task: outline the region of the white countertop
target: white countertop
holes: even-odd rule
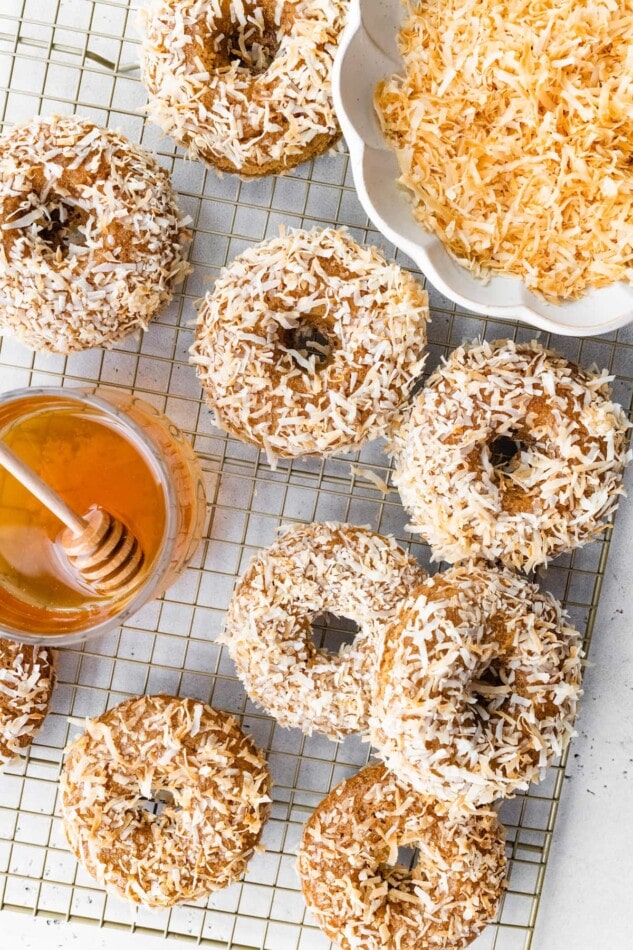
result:
[[[633,501],[622,505],[614,534],[590,655],[591,664],[585,676],[585,693],[563,793],[533,943],[533,950],[633,950],[633,939],[629,911],[633,886],[633,632],[629,618],[633,615]],[[2,932],[0,947],[15,950],[84,950],[157,950],[166,943],[160,938],[34,918],[5,911],[0,913]],[[170,945],[192,946],[190,942],[170,938]],[[633,486],[633,468],[627,481]]]
[[[583,703],[577,727],[579,734],[573,743],[537,921],[533,950],[631,950],[633,943],[630,915],[633,886],[633,630],[631,624],[633,604],[633,470],[629,469],[627,480],[631,499],[622,503],[616,524],[590,652],[590,665],[585,674]]]

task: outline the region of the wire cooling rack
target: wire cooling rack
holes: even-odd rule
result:
[[[251,243],[277,234],[280,226],[345,224],[360,241],[376,242],[406,265],[411,265],[372,229],[355,196],[347,155],[343,151],[303,166],[288,176],[246,183],[185,161],[180,151],[140,116],[146,97],[137,70],[136,3],[118,0],[3,0],[0,9],[0,94],[3,124],[25,120],[36,113],[75,112],[117,129],[154,150],[171,173],[183,207],[193,218],[195,234],[190,253],[195,270],[174,302],[141,339],[130,339],[110,352],[95,351],[69,356],[34,355],[7,337],[0,344],[0,391],[30,385],[79,385],[97,382],[135,392],[167,413],[189,434],[202,461],[211,505],[204,540],[191,567],[164,599],[147,606],[122,629],[89,645],[59,652],[59,677],[51,712],[28,757],[0,777],[0,908],[146,933],[182,936],[209,947],[266,950],[321,950],[330,946],[305,909],[295,872],[296,850],[305,818],[331,787],[366,763],[369,748],[354,736],[339,744],[281,729],[249,703],[224,652],[215,643],[235,580],[257,548],[271,543],[281,523],[330,519],[349,520],[395,536],[427,565],[428,549],[410,540],[397,493],[382,494],[363,474],[363,468],[388,480],[389,465],[379,443],[354,456],[283,463],[274,472],[257,452],[215,430],[188,361],[195,305],[224,265]],[[65,846],[57,805],[57,784],[64,745],[77,732],[67,717],[95,716],[130,695],[159,691],[195,697],[238,715],[267,755],[275,784],[273,813],[264,836],[266,852],[254,858],[243,881],[207,900],[161,912],[133,908],[93,885]],[[503,806],[502,815],[508,830],[510,881],[498,918],[472,946],[478,950],[526,950],[530,947],[564,776],[564,763],[549,770],[545,782]],[[591,637],[608,550],[608,536],[554,564],[541,581],[565,602],[577,627]],[[454,345],[473,337],[530,339],[537,334],[527,327],[488,320],[460,310],[429,287],[432,310],[429,368]],[[616,372],[615,397],[630,407],[633,391],[633,327],[597,340],[540,338],[583,364],[595,363]],[[331,625],[325,643],[339,642]]]

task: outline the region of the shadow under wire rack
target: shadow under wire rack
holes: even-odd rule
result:
[[[132,337],[111,351],[92,351],[65,356],[34,354],[7,337],[0,341],[0,391],[26,386],[100,384],[131,390],[168,414],[189,435],[202,461],[210,504],[204,538],[193,564],[162,600],[149,604],[123,627],[93,643],[59,651],[59,679],[48,718],[29,755],[0,776],[0,908],[151,934],[183,937],[208,947],[256,950],[324,950],[330,946],[304,906],[295,869],[297,847],[305,818],[331,787],[367,763],[369,748],[356,736],[338,744],[283,729],[249,702],[224,651],[215,642],[236,579],[256,549],[272,543],[280,524],[331,519],[371,525],[376,531],[391,533],[426,566],[430,551],[406,532],[407,519],[395,490],[383,495],[370,475],[389,481],[389,463],[379,442],[354,455],[281,463],[275,472],[258,453],[214,428],[188,357],[196,302],[209,288],[223,266],[250,244],[277,235],[280,226],[345,225],[358,240],[377,244],[407,267],[415,268],[373,229],[357,199],[345,149],[305,164],[286,176],[249,182],[217,174],[185,159],[181,150],[141,116],[146,97],[138,72],[137,0],[3,0],[0,12],[0,103],[3,128],[39,113],[76,113],[121,131],[155,152],[172,175],[182,208],[192,217],[194,236],[189,255],[194,270],[168,310],[159,315],[143,338]],[[101,890],[83,871],[65,845],[58,809],[57,784],[64,745],[79,731],[67,719],[97,715],[129,695],[160,692],[195,697],[236,715],[267,754],[275,787],[272,817],[264,833],[265,852],[254,857],[243,880],[205,900],[164,911],[136,909]],[[501,814],[508,830],[509,884],[497,919],[473,945],[473,950],[530,950],[564,775],[564,762],[550,769],[544,782],[504,805]],[[565,603],[573,621],[590,641],[608,552],[609,529],[601,540],[555,562],[539,580]],[[529,339],[540,335],[528,327],[483,318],[461,310],[430,287],[429,369],[454,346],[473,337]],[[633,330],[633,326],[600,339],[539,338],[575,361],[609,368],[615,375],[614,397],[630,408],[633,394]],[[322,642],[336,650],[346,632],[340,621],[330,619],[321,625]]]

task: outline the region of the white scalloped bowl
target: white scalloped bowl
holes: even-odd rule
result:
[[[404,8],[402,0],[351,0],[348,24],[342,38],[334,70],[334,99],[340,123],[349,148],[355,185],[364,210],[382,234],[411,258],[439,291],[465,309],[507,320],[520,320],[546,331],[569,336],[587,336],[607,333],[633,321],[633,287],[621,282],[589,292],[580,299],[558,305],[547,302],[527,289],[519,278],[492,277],[486,284],[476,279],[450,256],[439,239],[425,230],[414,220],[406,191],[397,184],[399,169],[395,153],[384,140],[373,105],[374,91],[379,81],[390,74],[402,72],[402,63],[397,46],[397,37]]]

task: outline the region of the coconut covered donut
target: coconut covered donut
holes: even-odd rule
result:
[[[343,950],[461,950],[469,945],[478,933],[494,919],[505,884],[506,863],[503,830],[493,812],[449,817],[434,799],[420,794],[402,784],[381,765],[372,765],[337,786],[319,805],[305,826],[299,853],[299,869],[305,901],[325,934]],[[397,864],[399,846],[419,849],[417,864],[412,870]]]
[[[347,0],[153,0],[142,16],[142,78],[150,94],[147,109],[149,117],[187,149],[190,158],[199,159],[219,169],[248,177],[283,172],[326,151],[341,136],[332,101],[331,78],[333,61],[347,9]]]
[[[167,172],[145,151],[118,134],[77,116],[52,116],[15,126],[0,137],[0,332],[10,332],[31,348],[64,353],[99,346],[109,347],[137,328],[145,329],[154,315],[171,300],[174,286],[182,281],[190,269],[183,256],[190,236],[177,205]]]
[[[47,713],[55,679],[52,654],[43,647],[31,646],[0,638],[0,767],[10,761],[28,748],[44,722]]]
[[[398,547],[394,540],[351,525],[326,523],[291,526],[269,549],[256,556],[239,582],[231,601],[222,638],[251,699],[276,718],[284,726],[301,728],[307,734],[317,731],[336,739],[365,728],[384,626],[397,607],[426,576],[418,564]],[[343,645],[336,655],[317,648],[311,640],[311,622],[325,612],[354,621],[359,629],[352,645]]]
[[[370,716],[370,737],[381,758],[404,782],[457,808],[471,808],[506,797],[540,779],[544,768],[563,752],[573,732],[581,684],[581,647],[579,633],[569,625],[558,601],[515,573],[466,563],[425,580],[386,631],[376,690]]]
[[[192,358],[219,426],[239,438],[265,449],[269,458],[320,455],[355,449],[369,440],[384,435],[395,414],[401,409],[422,369],[428,310],[427,294],[411,276],[394,263],[387,263],[375,248],[359,246],[344,230],[297,230],[247,250],[225,269],[200,308]]]
[[[158,695],[129,699],[86,724],[86,732],[69,746],[60,781],[62,814],[67,841],[78,860],[98,883],[120,896],[149,907],[167,907],[185,901],[194,901],[230,884],[242,875],[257,845],[269,811],[269,776],[264,757],[232,717],[194,700]],[[154,814],[143,807],[144,800],[166,801],[162,812]]]
[[[434,559],[453,563],[468,557],[481,557],[528,570],[597,537],[621,496],[623,470],[628,459],[626,434],[629,424],[622,408],[611,401],[608,375],[586,372],[534,341],[520,346],[509,340],[458,347],[431,377],[403,418],[394,428],[392,450],[396,457],[394,479],[412,521],[411,530],[419,532],[433,547]]]

